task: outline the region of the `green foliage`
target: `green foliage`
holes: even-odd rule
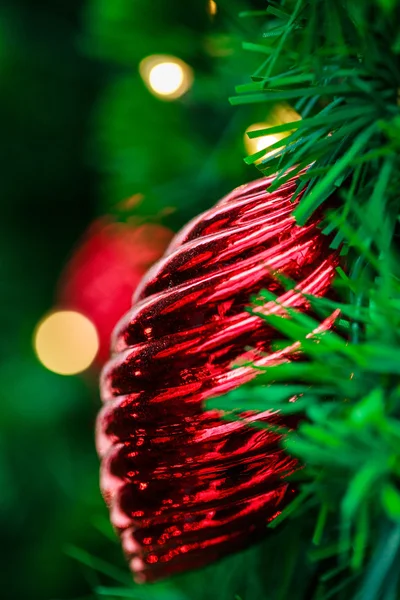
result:
[[[352,585],[359,589],[365,586],[376,589],[375,595],[368,594],[371,599],[386,598],[391,585],[397,585],[398,561],[400,554],[400,495],[399,491],[400,469],[400,422],[399,418],[400,396],[400,314],[398,304],[400,296],[400,282],[394,278],[390,280],[391,294],[387,295],[388,266],[383,259],[379,277],[372,271],[356,284],[364,290],[363,303],[357,316],[352,305],[310,298],[314,313],[323,317],[332,312],[332,305],[342,310],[336,330],[309,335],[318,328],[319,320],[288,309],[286,317],[264,314],[263,319],[291,344],[299,341],[299,350],[307,360],[291,362],[263,369],[253,383],[236,390],[224,398],[211,400],[208,407],[226,410],[232,419],[243,410],[279,410],[283,416],[297,414],[300,419],[297,430],[288,432],[284,443],[286,448],[306,465],[300,474],[300,496],[280,516],[278,520],[304,518],[298,507],[302,506],[315,515],[316,525],[313,542],[320,547],[313,555],[322,560],[336,553],[339,566],[355,575]],[[381,545],[393,535],[390,559],[377,553]],[[383,575],[376,567],[377,557],[387,560],[385,577],[377,581]],[[356,325],[361,330],[357,344],[347,341]],[[271,302],[271,294],[265,291],[264,297]],[[297,396],[296,402],[287,402]]]
[[[339,268],[335,300],[308,297],[314,317],[287,310],[285,316],[263,315],[267,325],[276,331],[280,346],[298,341],[302,359],[261,370],[259,376],[250,384],[208,404],[225,412],[226,418],[238,418],[242,410],[279,410],[283,416],[297,414],[300,422],[296,431],[286,431],[284,446],[306,466],[298,473],[299,495],[271,526],[288,519],[292,524],[301,519],[313,519],[316,527],[309,541],[309,558],[320,562],[319,578],[309,598],[395,599],[399,597],[400,519],[400,292],[398,244],[400,203],[399,186],[400,113],[398,97],[400,82],[398,21],[400,1],[359,0],[270,2],[263,16],[264,31],[257,43],[245,44],[247,49],[267,56],[250,83],[238,87],[231,104],[268,103],[291,98],[304,119],[249,134],[253,137],[293,130],[287,138],[274,144],[276,152],[257,165],[264,174],[278,174],[270,189],[275,189],[287,178],[307,167],[300,175],[299,191],[304,192],[294,214],[301,225],[324,204],[324,233],[332,235],[332,246],[347,254],[345,272]],[[313,334],[321,320],[337,309],[341,311],[334,331]],[[266,290],[258,302],[277,302]],[[262,151],[247,160],[253,163],[266,153]]]
[[[232,104],[267,103],[290,99],[303,116],[302,120],[251,133],[250,137],[287,131],[294,131],[288,137],[271,147],[277,151],[264,159],[258,166],[264,174],[278,174],[270,189],[275,189],[289,176],[311,165],[301,176],[300,190],[306,189],[294,216],[303,224],[316,209],[337,191],[337,200],[331,208],[336,230],[350,222],[357,222],[356,234],[368,246],[379,240],[380,244],[390,245],[398,208],[400,121],[398,98],[400,83],[398,18],[400,3],[350,0],[289,1],[278,8],[277,3],[271,2],[265,13],[263,34],[256,43],[245,48],[268,55],[253,77],[253,83],[237,87],[238,96],[231,98]],[[336,239],[336,244],[343,241],[352,242],[341,230]],[[264,156],[266,151],[260,151],[247,160],[252,163]],[[361,222],[354,213],[362,205],[364,212]]]

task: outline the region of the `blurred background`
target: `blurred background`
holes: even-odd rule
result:
[[[272,142],[265,138],[245,142],[245,129],[274,120],[283,121],[288,107],[277,107],[275,114],[266,115],[263,105],[233,109],[227,100],[236,85],[247,81],[258,65],[259,57],[241,50],[242,41],[253,40],[260,23],[252,19],[238,19],[239,11],[265,8],[265,0],[190,0],[38,0],[0,0],[0,116],[3,133],[1,175],[3,217],[0,226],[2,296],[0,466],[0,520],[5,598],[56,599],[107,597],[168,598],[209,597],[200,584],[206,575],[196,574],[176,585],[167,583],[144,590],[128,589],[130,577],[111,529],[98,486],[98,460],[95,452],[93,429],[99,402],[97,383],[99,369],[107,356],[111,328],[129,305],[134,286],[150,264],[162,254],[173,232],[236,186],[257,177],[257,170],[244,164],[243,157]],[[221,565],[207,575],[219,581]],[[106,586],[124,588],[110,593]]]

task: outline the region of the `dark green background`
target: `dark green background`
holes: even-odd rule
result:
[[[101,550],[107,542],[90,521],[104,513],[97,492],[97,461],[93,447],[92,425],[97,402],[95,383],[77,378],[63,378],[46,371],[35,358],[31,344],[32,332],[38,319],[52,306],[55,284],[61,268],[75,241],[93,217],[97,205],[96,174],[87,162],[85,145],[88,134],[88,120],[102,85],[103,76],[99,66],[77,52],[75,42],[79,26],[80,1],[56,2],[7,1],[0,7],[0,113],[2,137],[1,176],[2,213],[0,239],[2,296],[1,377],[2,385],[0,437],[0,519],[4,598],[67,598],[81,595],[90,589],[81,570],[65,553],[65,545],[71,543]]]

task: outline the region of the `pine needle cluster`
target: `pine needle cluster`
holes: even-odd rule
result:
[[[285,446],[305,465],[298,475],[299,495],[271,526],[281,521],[308,523],[309,557],[318,562],[316,581],[307,598],[355,598],[361,600],[394,600],[400,597],[400,340],[399,217],[400,79],[400,4],[398,0],[291,0],[269,3],[265,10],[242,14],[260,18],[262,34],[244,45],[246,50],[261,54],[262,63],[249,84],[239,86],[231,104],[291,102],[303,119],[248,134],[252,137],[290,131],[288,136],[247,159],[267,175],[276,174],[272,189],[299,172],[299,192],[304,192],[294,214],[299,224],[304,224],[316,209],[324,212],[323,233],[331,235],[333,248],[340,248],[344,266],[338,270],[335,300],[310,298],[313,317],[288,310],[287,318],[270,315],[262,316],[288,344],[299,341],[306,361],[285,364],[262,371],[253,383],[209,404],[223,410],[232,418],[240,409],[273,410],[299,415],[299,427],[285,436]],[[340,308],[335,330],[310,337],[320,319]],[[267,291],[264,298],[274,299]],[[295,395],[298,401],[287,403]]]

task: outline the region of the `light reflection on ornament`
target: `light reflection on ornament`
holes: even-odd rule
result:
[[[95,359],[99,346],[97,330],[91,321],[82,314],[74,311],[54,311],[44,317],[37,326],[34,335],[34,347],[39,361],[49,370],[61,375],[74,375],[87,369]]]
[[[297,121],[301,119],[300,115],[287,103],[280,103],[273,108],[266,121],[254,123],[247,128],[244,135],[244,143],[247,154],[251,155],[262,150],[267,149],[274,144],[282,140],[291,134],[292,130],[280,132],[272,134],[266,134],[253,138],[248,137],[248,133],[259,130],[264,130],[271,127]],[[257,159],[256,164],[260,162],[267,157],[279,152],[280,148],[276,148],[265,153],[261,158]]]
[[[165,100],[174,100],[186,93],[193,83],[193,72],[189,65],[180,59],[173,56],[165,55],[151,55],[142,60],[139,66],[140,74],[145,84],[153,95]]]

